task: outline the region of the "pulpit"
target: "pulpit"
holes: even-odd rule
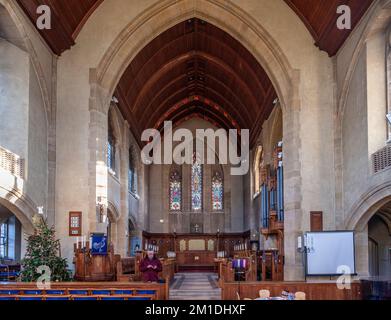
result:
[[[114,254],[114,249],[112,245],[110,245],[106,254],[102,254],[96,255],[91,252],[93,251],[91,248],[88,240],[83,247],[81,241],[74,245],[74,254],[75,254],[73,263],[75,264],[75,274],[74,278],[76,281],[91,282],[107,281],[111,281],[115,280],[116,267],[117,263],[120,259],[120,256]]]

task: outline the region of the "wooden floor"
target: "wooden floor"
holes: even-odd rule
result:
[[[176,273],[175,278],[170,287],[170,300],[221,300],[221,289],[217,285],[217,274],[213,273],[197,273],[194,272],[190,273]]]

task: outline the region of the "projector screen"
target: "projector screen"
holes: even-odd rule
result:
[[[354,232],[348,231],[341,232],[310,232],[306,234],[306,276],[328,276],[346,274],[355,274],[355,253]]]

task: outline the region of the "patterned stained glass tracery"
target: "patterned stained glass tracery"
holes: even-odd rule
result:
[[[182,196],[182,188],[181,177],[178,171],[175,171],[171,173],[170,180],[170,210],[173,211],[177,211],[181,210]]]
[[[212,206],[213,210],[223,210],[223,180],[221,174],[218,172],[216,172],[212,179]]]
[[[203,179],[202,166],[197,158],[196,154],[195,153],[193,160],[193,162],[191,170],[191,200],[192,210],[197,211],[202,209],[202,197],[203,187],[202,189]]]

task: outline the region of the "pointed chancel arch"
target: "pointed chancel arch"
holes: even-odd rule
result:
[[[179,23],[160,34],[141,50],[126,69],[117,87],[115,95],[119,100],[119,107],[123,115],[129,122],[133,119],[138,119],[133,128],[137,133],[150,128],[161,128],[164,120],[170,120],[176,123],[195,114],[202,115],[207,119],[221,127],[228,129],[248,129],[257,134],[258,122],[262,123],[269,115],[273,108],[273,101],[277,96],[271,81],[262,67],[248,50],[237,40],[221,29],[199,18],[190,18]]]
[[[288,165],[286,169],[288,174],[287,188],[297,188],[296,183],[300,172],[296,166],[300,166],[299,156],[300,148],[296,134],[299,124],[298,114],[301,103],[299,92],[300,82],[300,74],[292,68],[285,53],[263,25],[234,3],[222,1],[200,0],[184,0],[179,2],[175,1],[160,2],[152,6],[128,24],[110,45],[95,69],[91,70],[90,83],[91,87],[90,106],[90,113],[107,114],[109,104],[127,70],[140,52],[163,33],[190,19],[196,19],[206,22],[206,26],[213,26],[226,34],[247,50],[264,72],[265,77],[268,78],[280,101],[284,118],[284,125],[294,133],[284,140],[290,151],[286,156]],[[252,126],[253,131],[250,143],[253,147],[267,113],[266,109],[257,107],[250,95],[256,96],[264,91],[260,89],[255,93],[243,87],[243,82],[233,82],[230,87],[217,73],[231,74],[232,69],[237,70],[240,63],[235,64],[233,68],[229,66],[229,60],[218,56],[211,60],[212,52],[195,56],[200,63],[195,64],[198,76],[203,68],[202,61],[209,63],[214,71],[211,78],[219,80],[209,91],[202,90],[203,77],[198,78],[191,90],[201,90],[199,94],[183,89],[170,90],[178,87],[180,81],[172,78],[159,90],[159,98],[163,107],[159,112],[164,112],[185,97],[193,95],[212,100],[225,109],[221,112],[212,111],[221,118],[226,119],[226,114],[236,118],[241,128]],[[131,116],[134,100],[122,110],[124,118],[128,121],[130,130],[136,138],[141,136],[141,124],[137,117]],[[240,116],[236,117],[237,112],[231,107],[236,98],[240,98],[245,93],[248,97],[242,99],[249,102],[240,104]],[[143,115],[143,123],[153,127],[160,116],[157,112],[154,117],[153,107],[149,106],[153,116],[149,119]],[[226,90],[239,83],[245,90],[239,94],[236,89],[232,90],[232,99],[224,99]],[[300,210],[300,194],[299,189],[297,194],[290,198],[291,209]],[[289,248],[289,256],[287,251],[287,264],[295,263],[297,252]],[[291,237],[297,233],[297,226],[290,224],[286,229],[286,234]],[[95,139],[93,128],[95,124],[90,122],[90,140]],[[91,153],[90,163],[93,166],[97,160],[95,153]],[[203,115],[208,108],[192,113]],[[254,110],[259,112],[259,117],[253,120]],[[189,78],[184,78],[185,82],[194,80]],[[237,73],[236,79],[243,78]],[[119,97],[120,103],[125,101]]]

